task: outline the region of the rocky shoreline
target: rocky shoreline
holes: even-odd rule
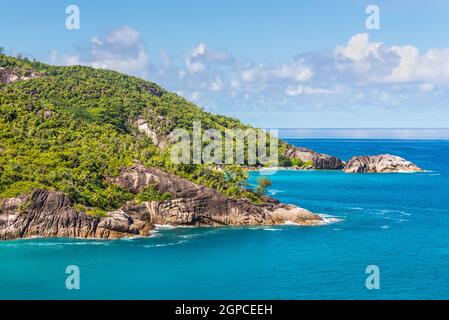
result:
[[[257,205],[243,199],[238,200],[226,197],[212,189],[200,186],[184,179],[153,168],[147,168],[137,165],[130,168],[124,169],[119,177],[114,178],[114,182],[133,192],[137,192],[151,185],[156,186],[160,192],[168,192],[173,195],[171,200],[145,202],[138,204],[129,202],[115,212],[110,212],[104,217],[94,217],[76,210],[67,196],[61,192],[36,189],[28,196],[3,200],[0,204],[0,240],[7,240],[38,237],[63,237],[105,239],[126,238],[140,236],[144,237],[149,236],[156,225],[187,226],[264,226],[288,224],[295,224],[305,226],[315,226],[325,223],[321,217],[299,207],[282,204],[268,197],[265,204]]]
[[[326,223],[321,217],[306,210],[292,205],[281,204],[276,200],[265,196],[265,204],[255,204],[245,199],[235,199],[227,197],[212,189],[194,183],[182,178],[154,168],[146,168],[139,164],[123,170],[118,177],[109,179],[109,182],[120,186],[135,194],[140,192],[150,186],[154,186],[161,194],[168,193],[173,197],[166,201],[128,202],[116,211],[109,212],[103,217],[95,217],[75,209],[70,199],[62,192],[37,189],[30,194],[22,197],[0,200],[0,240],[8,240],[39,237],[61,237],[103,239],[111,239],[150,236],[157,225],[183,226],[265,226],[293,224],[304,226],[316,226]],[[290,148],[287,154],[292,158],[296,158],[314,163],[311,169],[330,170],[341,170],[347,173],[419,172],[423,170],[410,162],[397,156],[387,155],[354,157],[346,163],[335,157],[318,153],[304,148]]]
[[[316,226],[326,223],[320,216],[298,207],[279,203],[274,199],[266,197],[264,204],[254,204],[245,199],[235,199],[224,196],[213,189],[198,185],[187,180],[154,168],[147,168],[137,164],[129,168],[123,169],[118,177],[109,179],[111,183],[118,185],[136,194],[150,186],[156,187],[159,192],[172,194],[171,199],[163,201],[151,201],[139,203],[129,202],[116,211],[109,212],[103,217],[95,217],[75,209],[70,199],[63,192],[36,189],[29,195],[16,198],[0,200],[0,240],[7,240],[38,237],[62,237],[104,239],[126,238],[140,236],[144,237],[149,236],[156,225],[185,226],[266,226],[288,224],[295,224],[303,226]],[[346,173],[393,172],[419,172],[423,170],[412,163],[399,157],[388,155],[353,157],[342,169]],[[319,162],[340,166],[337,158],[319,154],[313,155],[321,159],[326,158],[328,162]],[[296,155],[305,151],[299,151]]]

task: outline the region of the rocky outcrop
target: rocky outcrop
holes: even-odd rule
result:
[[[104,218],[98,218],[82,213],[77,212],[71,205],[69,198],[60,192],[49,191],[36,189],[29,197],[21,200],[8,199],[3,201],[0,207],[0,239],[4,240],[11,239],[37,237],[69,237],[109,239],[127,237],[140,235],[144,236],[149,235],[152,226],[146,222],[138,220],[121,213],[114,213]],[[21,210],[20,205],[25,205]]]
[[[344,168],[344,162],[338,158],[330,155],[322,154],[306,148],[290,146],[286,151],[285,156],[291,159],[298,159],[304,162],[312,162],[312,169],[327,170],[338,170]]]
[[[13,69],[0,67],[0,83],[12,83],[18,81],[23,81],[36,78],[39,78],[41,75],[31,71],[27,72],[24,74],[22,74],[17,71]]]
[[[150,138],[154,145],[163,150],[168,146],[169,142],[167,137],[160,135],[154,130],[150,126],[149,122],[144,119],[140,119],[135,122],[135,126],[137,127],[138,131],[144,134],[148,137]]]
[[[224,196],[213,189],[201,186],[179,177],[161,171],[157,169],[136,165],[131,168],[125,169],[118,178],[114,179],[115,183],[135,193],[146,188],[150,185],[154,185],[162,193],[169,192],[173,199],[161,202],[148,202],[137,206],[132,204],[123,207],[122,211],[129,214],[136,212],[141,219],[147,219],[153,224],[209,226],[266,225],[282,224],[289,222],[304,225],[316,225],[322,222],[321,218],[304,209],[293,206],[281,204],[275,201],[267,201],[268,203],[261,205],[256,205],[244,199],[237,200]]]
[[[153,184],[161,193],[168,192],[173,196],[170,200],[162,201],[152,201],[139,204],[132,202],[126,204],[117,211],[108,213],[106,217],[94,217],[74,209],[69,198],[60,192],[37,189],[28,197],[3,200],[0,204],[0,240],[36,237],[69,237],[111,239],[138,236],[148,236],[156,225],[191,226],[231,226],[270,225],[292,223],[309,226],[322,224],[322,219],[306,210],[294,206],[281,204],[271,198],[266,204],[256,205],[244,199],[236,200],[222,195],[213,189],[200,186],[181,178],[156,169],[146,168],[140,165],[136,165],[122,171],[121,176],[110,181],[136,193]]]
[[[349,161],[346,164],[343,171],[349,173],[380,173],[403,172],[419,172],[423,171],[423,170],[411,162],[404,159],[400,157],[387,154],[383,155],[369,156],[362,156],[354,157]]]

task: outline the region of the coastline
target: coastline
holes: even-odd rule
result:
[[[231,298],[232,294],[219,291],[231,282],[242,298],[300,298],[371,298],[373,293],[359,288],[361,283],[353,274],[363,275],[365,265],[374,263],[399,270],[407,263],[417,264],[413,273],[390,279],[392,284],[412,299],[416,297],[415,293],[407,289],[413,279],[419,286],[431,288],[424,294],[443,298],[447,296],[447,286],[434,285],[442,279],[432,276],[445,266],[445,252],[444,231],[447,225],[447,207],[442,196],[448,188],[437,190],[431,188],[442,181],[445,187],[448,182],[444,163],[438,161],[447,153],[435,148],[436,155],[429,152],[420,163],[441,173],[439,177],[426,172],[421,175],[373,175],[374,180],[365,175],[335,175],[330,171],[323,172],[311,171],[311,177],[302,182],[295,175],[310,175],[283,171],[273,177],[273,188],[283,191],[275,195],[278,200],[308,208],[315,212],[325,212],[321,217],[342,220],[316,228],[301,228],[296,225],[217,227],[187,227],[157,226],[151,237],[133,237],[115,240],[59,238],[37,238],[0,242],[5,257],[3,270],[15,268],[25,273],[9,276],[5,287],[19,298],[27,294],[42,298],[42,293],[31,288],[25,293],[16,291],[15,283],[24,278],[35,284],[33,275],[22,271],[37,268],[45,258],[47,268],[42,275],[42,281],[52,286],[54,296],[64,297],[65,291],[57,289],[59,284],[53,279],[55,273],[61,273],[61,259],[70,263],[75,259],[83,259],[82,271],[85,276],[93,276],[99,272],[107,272],[108,277],[118,277],[131,263],[133,272],[116,280],[121,287],[112,287],[108,281],[91,287],[86,283],[83,291],[79,294],[84,298],[97,298],[100,291],[107,292],[107,297],[130,297],[117,291],[128,289],[137,292],[145,292],[146,297],[156,299],[179,293],[179,298],[199,298],[202,292],[218,291],[216,298]],[[382,290],[378,293],[380,298],[399,298],[405,296],[395,291]],[[332,291],[323,290],[323,276],[326,283],[336,283]],[[29,256],[27,263],[14,261],[16,255]],[[197,291],[189,291],[193,282],[200,287]],[[268,283],[272,289],[272,296],[264,290]],[[415,207],[409,204],[418,198],[418,202]],[[341,185],[348,185],[348,190],[341,190]],[[158,281],[160,273],[164,271],[164,278]],[[103,271],[105,264],[111,267],[107,271]],[[345,282],[333,282],[337,277]],[[187,281],[185,272],[192,275]],[[411,157],[416,159],[419,149]],[[286,276],[282,279],[278,276],[281,272]],[[426,265],[419,262],[426,258]],[[256,266],[246,269],[241,266]],[[254,172],[250,184],[256,177]],[[429,234],[431,227],[436,231]]]
[[[52,237],[95,238],[107,239],[126,238],[137,236],[150,236],[155,228],[163,226],[173,227],[229,226],[280,225],[288,221],[307,226],[321,225],[321,217],[305,209],[291,205],[283,204],[267,196],[263,204],[257,204],[245,199],[236,199],[222,195],[214,189],[205,187],[154,168],[145,168],[139,164],[122,171],[121,175],[115,179],[114,183],[133,192],[144,190],[150,185],[157,185],[161,193],[169,192],[171,199],[160,201],[150,201],[139,203],[127,202],[120,208],[101,217],[89,215],[82,211],[77,211],[68,196],[61,192],[36,189],[28,197],[5,199],[0,205],[0,239],[5,240],[37,236]]]

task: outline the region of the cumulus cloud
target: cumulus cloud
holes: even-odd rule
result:
[[[304,82],[313,79],[313,71],[309,66],[304,65],[304,61],[300,60],[289,64],[283,64],[278,66],[272,67],[268,67],[261,65],[243,70],[241,73],[241,79],[246,82],[262,81],[266,81],[287,80],[298,82]]]
[[[344,57],[353,61],[358,62],[368,58],[371,56],[378,57],[379,55],[379,50],[383,43],[369,43],[369,35],[366,33],[362,33],[356,35],[351,38],[346,46],[337,46],[336,54]]]
[[[289,96],[293,97],[301,95],[328,95],[341,93],[343,89],[341,86],[339,86],[332,88],[323,88],[308,86],[300,85],[296,85],[298,86],[289,86],[286,90],[286,94]]]
[[[188,53],[185,60],[185,64],[187,69],[190,73],[197,73],[204,72],[206,69],[208,64],[212,64],[219,65],[224,64],[226,65],[232,63],[233,59],[231,55],[224,51],[219,50],[211,49],[204,43],[201,43],[198,45]]]
[[[53,50],[50,55],[50,62],[68,65],[84,64],[99,68],[112,69],[139,76],[158,83],[170,90],[178,93],[193,101],[214,111],[234,114],[242,110],[266,110],[270,109],[295,110],[304,110],[332,108],[352,108],[351,112],[358,108],[365,107],[381,108],[411,106],[421,101],[421,106],[426,103],[442,101],[441,97],[449,91],[445,85],[449,83],[449,48],[437,49],[430,49],[422,53],[415,46],[401,44],[392,46],[388,46],[381,42],[371,41],[367,33],[356,34],[344,44],[332,46],[329,50],[317,52],[300,53],[290,61],[279,63],[261,62],[246,58],[237,57],[223,49],[212,47],[205,43],[200,43],[178,55],[171,55],[163,50],[152,54],[159,55],[159,62],[152,61],[139,32],[129,27],[125,26],[103,34],[92,37],[89,43],[79,52],[68,54],[61,54]]]
[[[53,62],[65,65],[87,65],[98,68],[110,69],[134,75],[144,76],[150,64],[149,54],[146,51],[142,40],[139,33],[135,30],[127,26],[124,26],[101,36],[95,36],[91,38],[88,48],[74,54],[66,54],[60,55],[55,52],[52,53],[51,58]]]
[[[364,80],[376,82],[392,82],[403,83],[412,82],[445,83],[449,82],[449,49],[429,49],[425,53],[421,54],[418,48],[411,45],[393,46],[388,47],[379,42],[370,42],[368,34],[364,33],[353,36],[345,46],[337,46],[335,53],[337,60],[337,66],[340,70],[351,71],[361,76],[364,76]]]
[[[222,78],[217,77],[211,84],[210,86],[210,90],[215,91],[221,91],[223,88],[223,83],[221,79]]]
[[[430,49],[421,55],[418,49],[412,46],[393,46],[390,50],[395,53],[396,53],[400,60],[399,65],[392,70],[391,74],[386,77],[386,81],[399,82],[424,81],[435,83],[449,82],[449,49]]]

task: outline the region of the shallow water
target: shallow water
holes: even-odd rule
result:
[[[295,140],[292,143],[335,155],[345,160],[354,155],[389,153],[400,155],[414,162],[430,172],[411,174],[374,174],[350,175],[340,172],[324,171],[318,172],[280,171],[270,178],[273,182],[270,193],[283,202],[296,204],[315,212],[339,218],[340,222],[318,227],[304,227],[288,226],[241,228],[181,228],[177,229],[161,228],[152,238],[109,241],[56,239],[41,239],[0,242],[0,298],[127,299],[210,299],[214,298],[231,299],[314,299],[387,298],[396,299],[449,298],[449,169],[447,165],[449,153],[449,141]],[[78,265],[81,272],[81,289],[75,292],[65,289],[66,265]],[[376,264],[380,269],[380,290],[366,290],[365,285],[365,267]],[[255,183],[258,173],[252,173],[250,183]]]

